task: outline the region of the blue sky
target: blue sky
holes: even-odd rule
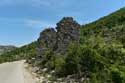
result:
[[[52,27],[56,26],[56,24],[62,17],[67,16],[71,16],[81,24],[83,24],[91,22],[109,14],[123,7],[125,7],[125,0],[0,0],[0,45],[12,45],[21,46],[29,43],[35,40],[39,37],[39,33],[44,29],[48,27]]]

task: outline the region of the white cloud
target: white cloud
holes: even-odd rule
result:
[[[40,29],[41,28],[55,27],[54,23],[52,23],[48,21],[49,22],[35,19],[21,18],[12,18],[0,17],[0,23],[6,25],[6,24],[9,25],[7,24],[12,25],[18,25],[18,26],[22,25],[28,28]]]
[[[25,21],[27,22],[25,22],[27,26],[27,27],[34,28],[42,28],[40,27],[45,28],[50,27],[54,27],[56,26],[51,23],[39,20],[29,19],[27,20]]]

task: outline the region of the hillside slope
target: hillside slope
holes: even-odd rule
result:
[[[81,31],[81,37],[82,39],[84,35],[86,37],[93,35],[99,35],[103,36],[103,37],[107,35],[108,37],[108,34],[106,33],[110,33],[113,28],[114,30],[115,25],[116,27],[119,26],[124,26],[125,22],[125,8],[121,8],[121,9],[111,14],[100,19],[96,21],[82,26]],[[124,33],[124,27],[123,30],[120,31],[122,34],[123,32],[122,36]],[[114,32],[114,33],[117,32],[117,28]],[[110,35],[109,36],[114,36],[112,35],[114,34]],[[82,43],[83,41],[81,38]]]
[[[81,37],[80,41],[81,39],[80,43],[82,44],[86,43],[91,39],[95,37],[99,37],[108,45],[115,44],[113,43],[118,44],[124,45],[123,46],[124,49],[125,47],[125,8],[121,8],[121,9],[113,13],[98,20],[89,24],[87,24],[83,26],[82,25],[81,32]]]
[[[36,55],[37,43],[38,42],[33,42],[29,44],[21,47],[20,48],[16,48],[16,49],[9,52],[3,53],[5,54],[0,55],[0,63],[11,61],[13,61],[25,59],[32,57]]]
[[[52,74],[52,77],[57,78],[62,77],[67,79],[63,79],[60,81],[67,82],[70,80],[71,82],[75,82],[74,81],[81,83],[124,83],[125,81],[125,55],[125,8],[123,8],[115,12],[96,21],[86,25],[84,25],[81,27],[80,36],[80,42],[81,43],[77,44],[71,41],[71,45],[69,45],[68,51],[64,54],[59,55],[53,51],[52,50],[48,51],[43,55],[42,56],[37,58],[32,62],[33,66],[35,66],[39,68],[38,72],[44,73],[46,72],[42,72],[42,69],[47,68],[49,74],[52,70],[53,71],[56,73]],[[64,38],[66,38],[70,35],[67,36],[66,35],[65,37],[66,33],[63,34]],[[63,23],[63,25],[67,25],[69,23]],[[67,27],[70,32],[70,30],[67,26],[66,29]],[[46,36],[42,36],[45,37],[46,39]]]

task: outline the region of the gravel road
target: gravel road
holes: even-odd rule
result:
[[[25,61],[23,60],[21,61],[19,61],[7,63],[0,64],[0,83],[36,83],[36,82],[32,75],[26,70],[24,62],[25,64]]]

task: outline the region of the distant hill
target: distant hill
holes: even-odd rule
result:
[[[11,61],[21,60],[22,59],[26,59],[34,56],[35,55],[36,55],[37,42],[33,42],[29,44],[21,47],[19,48],[17,48],[13,50],[6,52],[1,55],[0,56],[0,63]]]
[[[13,50],[17,48],[17,47],[9,45],[10,46],[6,46],[0,45],[0,54],[1,54],[12,51]]]

